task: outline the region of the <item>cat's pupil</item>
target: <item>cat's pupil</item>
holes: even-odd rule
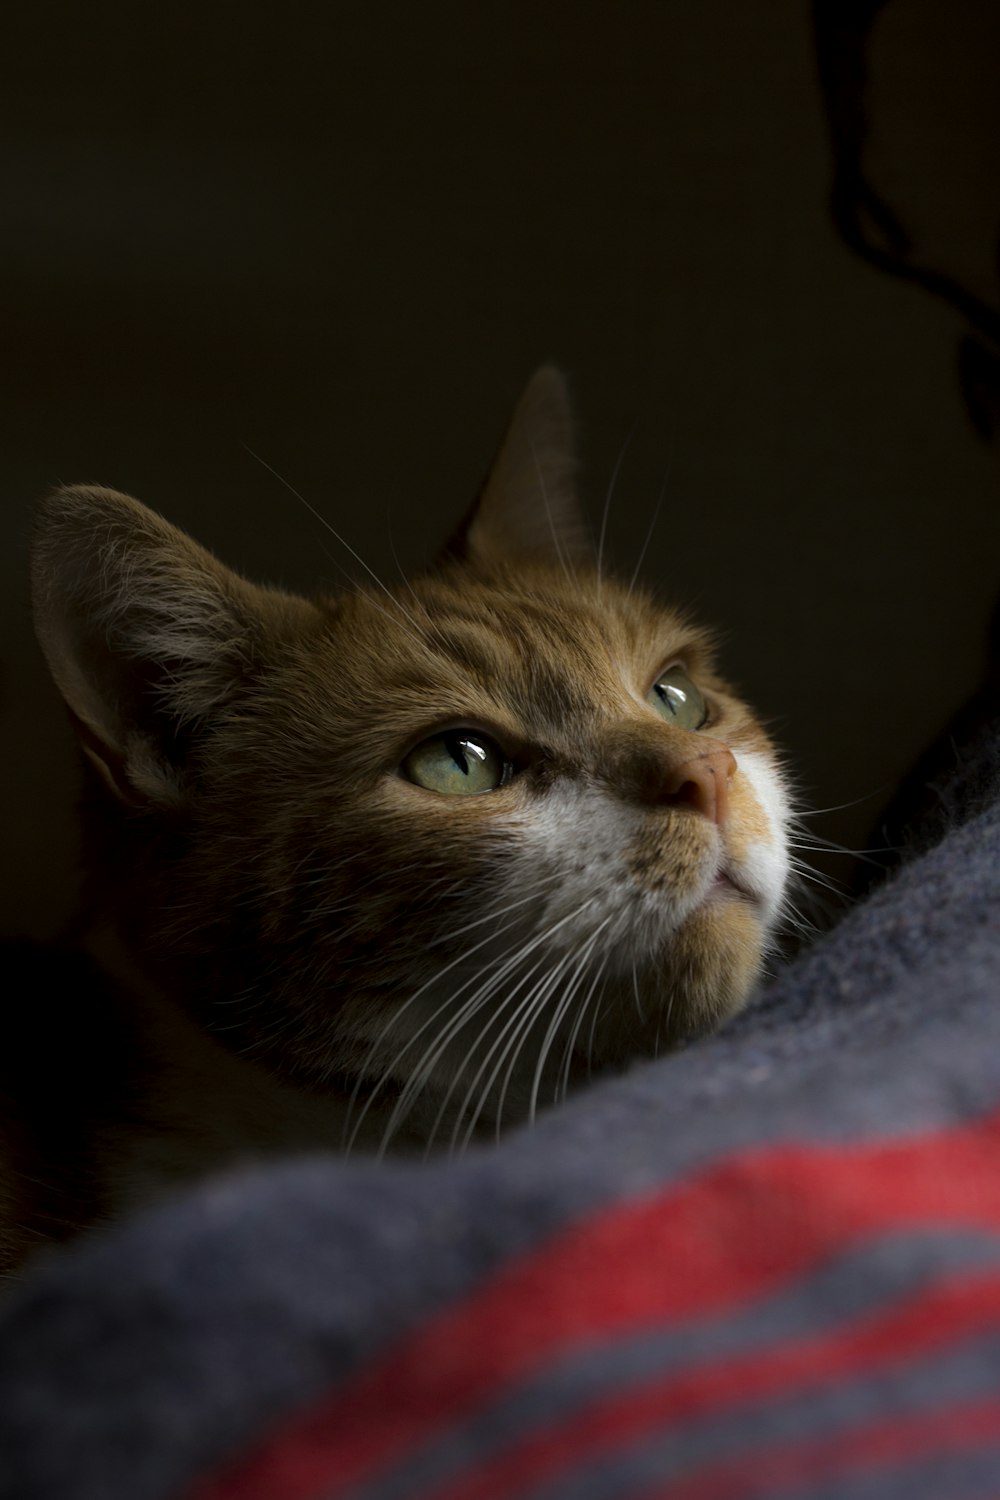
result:
[[[646,699],[671,724],[684,730],[699,730],[705,723],[708,716],[707,707],[704,697],[681,666],[675,666],[666,671],[654,685]]]
[[[468,775],[470,770],[470,758],[477,760],[480,764],[485,765],[488,759],[488,753],[485,747],[472,740],[455,735],[446,737],[446,744],[454,762],[464,775]]]
[[[402,762],[401,771],[407,779],[427,789],[446,794],[463,796],[476,795],[494,790],[503,783],[507,770],[503,755],[491,739],[468,730],[458,729],[437,734],[419,743]]]

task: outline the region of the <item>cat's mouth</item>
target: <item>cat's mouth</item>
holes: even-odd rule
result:
[[[710,902],[738,899],[746,900],[756,906],[760,905],[760,898],[736,877],[730,870],[724,869],[717,872],[706,891],[704,900]]]

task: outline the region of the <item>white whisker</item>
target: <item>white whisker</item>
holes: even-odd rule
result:
[[[608,520],[612,501],[618,478],[626,455],[638,423],[634,423],[624,441],[613,469],[603,507],[597,553],[597,569],[598,597],[601,593],[603,561]]]
[[[266,469],[291,493],[357,562],[395,606],[414,626],[419,635],[411,637],[422,645],[419,623],[355,549],[351,545],[321,513],[286,479],[248,445],[242,444],[247,453]]]
[[[530,446],[554,547],[560,564],[567,579],[572,577],[558,533],[541,464],[533,441]]]
[[[601,935],[605,931],[612,919],[609,915],[599,925],[589,939],[578,961],[577,966],[567,985],[565,993],[555,1010],[544,1038],[539,1048],[529,1101],[528,1117],[530,1122],[534,1122],[544,1066],[560,1025],[574,1000],[590,962],[591,956]],[[554,1097],[558,1098],[558,1083]]]
[[[655,530],[660,515],[673,465],[674,453],[672,449],[671,454],[658,496],[628,587],[629,595],[633,592],[644,560]]]

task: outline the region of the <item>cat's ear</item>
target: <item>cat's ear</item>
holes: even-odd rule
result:
[[[592,545],[577,497],[575,483],[576,457],[572,414],[565,379],[555,367],[543,366],[535,373],[521,397],[479,497],[446,547],[444,557],[488,566],[528,559],[569,567],[592,562]]]
[[[40,504],[32,557],[33,602],[36,632],[54,678],[69,707],[84,750],[118,796],[131,803],[176,803],[182,796],[185,754],[199,726],[212,711],[232,700],[274,640],[313,610],[305,601],[254,586],[238,576],[176,528],[133,499],[106,489],[81,486],[57,490]]]

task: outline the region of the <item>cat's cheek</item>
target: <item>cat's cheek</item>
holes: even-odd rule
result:
[[[787,835],[790,807],[781,774],[770,758],[757,751],[737,749],[737,774],[732,791],[733,815],[726,833],[729,851],[743,878],[761,903],[767,922],[772,922],[779,911],[789,873]]]

